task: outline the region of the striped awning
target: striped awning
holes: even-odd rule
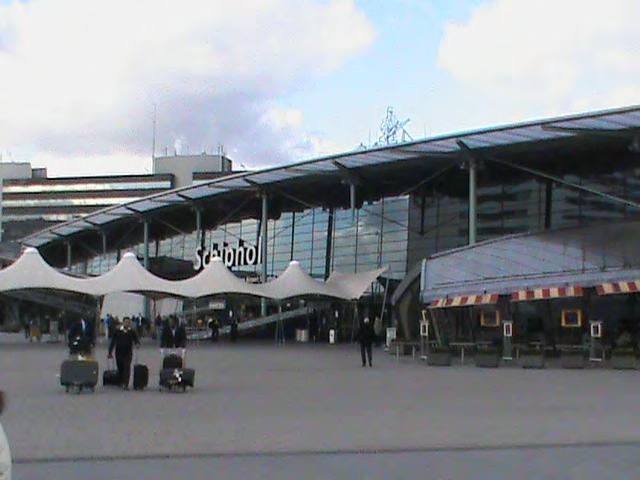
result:
[[[557,287],[543,288],[528,290],[520,290],[512,293],[512,301],[529,301],[569,297],[580,297],[583,295],[583,291],[582,287],[576,286],[569,287]]]
[[[497,303],[499,295],[497,294],[485,294],[481,295],[473,295],[449,297],[434,300],[430,305],[431,308],[460,307],[478,305],[488,305]]]
[[[640,292],[640,280],[636,280],[634,281],[624,281],[608,283],[604,283],[596,286],[596,290],[599,295],[621,294],[634,293]]]

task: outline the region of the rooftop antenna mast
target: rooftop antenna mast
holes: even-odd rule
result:
[[[380,135],[375,145],[376,146],[392,145],[398,143],[398,141],[405,142],[408,140],[414,140],[405,127],[410,121],[408,118],[402,121],[399,120],[395,114],[392,106],[387,106],[386,115],[380,126]]]
[[[156,122],[157,106],[155,102],[153,104],[153,119],[152,140],[152,159],[155,159],[156,137]]]

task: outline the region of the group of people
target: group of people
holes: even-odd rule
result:
[[[180,352],[184,365],[186,358],[186,350],[187,336],[186,329],[183,323],[179,321],[177,317],[171,316],[165,321],[161,331],[160,340],[160,347],[161,355],[164,359],[165,351],[176,349]]]
[[[151,324],[148,319],[141,314],[128,317],[132,328],[135,330],[139,338],[141,338],[151,332]],[[104,331],[107,338],[111,339],[114,332],[120,327],[124,320],[121,322],[119,318],[108,313],[102,320]]]
[[[122,322],[118,321],[116,317],[109,317],[110,339],[107,358],[112,359],[115,353],[116,366],[123,389],[128,389],[134,349],[140,346],[140,339],[139,330],[130,317],[124,317]],[[186,355],[187,333],[184,324],[175,316],[171,316],[161,322],[160,343],[160,351],[162,359],[170,351],[177,350],[182,359],[184,365],[186,362]],[[379,321],[371,321],[368,314],[364,314],[359,324],[358,339],[360,347],[362,367],[372,367],[372,346],[381,336]],[[82,318],[69,329],[68,339],[71,353],[89,354],[95,345],[95,336],[92,323]],[[219,336],[219,325],[216,319],[208,319],[208,326],[211,331],[211,340],[216,341]],[[235,337],[232,327],[231,340]],[[237,323],[235,333],[237,336]]]
[[[73,320],[67,312],[61,311],[56,315],[49,312],[43,312],[38,310],[34,310],[21,315],[21,326],[23,330],[25,339],[31,342],[35,341],[41,343],[43,334],[47,333],[51,334],[54,333],[63,334],[67,331]]]

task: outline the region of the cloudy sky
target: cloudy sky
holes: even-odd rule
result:
[[[638,0],[233,0],[0,0],[0,149],[4,161],[30,161],[36,166],[47,166],[51,175],[148,172],[151,168],[152,123],[154,106],[157,111],[157,153],[215,151],[220,143],[236,163],[252,167],[282,163],[354,148],[375,139],[387,105],[393,105],[399,117],[411,119],[407,129],[415,137],[552,115],[640,103],[640,31],[636,25],[640,8]]]

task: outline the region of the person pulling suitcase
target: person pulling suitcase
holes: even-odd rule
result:
[[[137,348],[140,344],[138,336],[136,332],[131,325],[131,320],[128,316],[123,319],[123,326],[119,329],[115,331],[109,346],[108,358],[113,358],[113,351],[115,348],[115,358],[121,385],[124,390],[128,390],[131,371],[131,366],[134,346]]]

